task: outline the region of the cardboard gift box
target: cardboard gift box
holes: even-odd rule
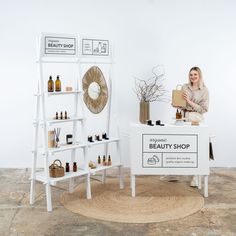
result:
[[[176,88],[177,89],[172,90],[172,105],[176,107],[186,107],[186,101],[183,97],[183,92],[182,87],[181,85],[177,85]]]

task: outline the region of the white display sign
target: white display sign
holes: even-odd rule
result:
[[[52,34],[43,34],[41,38],[41,44],[42,52],[41,50],[42,56],[51,56],[55,57],[57,56],[61,57],[62,56],[66,56],[77,57],[78,54],[77,49],[78,42],[77,37],[76,35],[70,35]]]
[[[208,127],[204,126],[177,126],[173,125],[155,126],[154,127],[145,125],[133,124],[131,127],[130,143],[131,173],[134,175],[172,174],[177,175],[209,175],[209,135]]]
[[[82,39],[82,55],[103,56],[109,56],[109,40],[90,39]]]
[[[156,135],[150,134],[142,134],[142,158],[143,158],[142,162],[143,168],[173,168],[186,167],[197,168],[198,164],[198,155],[197,151],[198,141],[198,135],[184,134],[186,135],[170,134],[165,134],[161,135],[161,134]]]

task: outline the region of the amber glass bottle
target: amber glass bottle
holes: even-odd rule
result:
[[[110,154],[108,157],[108,166],[111,166],[112,164]]]
[[[99,154],[98,159],[98,165],[101,165],[101,158]]]
[[[104,154],[103,156],[103,160],[102,165],[105,166],[106,166],[106,158]]]
[[[61,82],[59,78],[59,75],[58,75],[56,80],[55,83],[55,91],[59,92],[60,90],[61,92]]]
[[[77,163],[75,161],[73,164],[73,172],[77,172]]]
[[[52,76],[50,76],[48,82],[48,92],[54,92],[54,83],[52,79]]]

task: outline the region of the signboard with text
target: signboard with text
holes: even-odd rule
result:
[[[82,56],[98,56],[109,57],[110,55],[110,51],[109,46],[110,48],[109,41],[110,40],[99,39],[95,39],[83,38],[82,41]]]
[[[176,134],[142,134],[142,164],[143,168],[183,168],[181,167],[190,168],[198,168],[198,135],[196,134],[191,135],[185,134],[186,135]]]
[[[62,34],[43,33],[41,37],[41,55],[45,57],[77,57],[78,55],[78,39],[76,35]]]
[[[160,126],[152,127],[145,125],[131,125],[130,149],[131,165],[131,170],[132,174],[173,174],[180,175],[209,174],[209,141],[208,128],[201,126],[196,127],[190,126],[167,126],[162,127]]]

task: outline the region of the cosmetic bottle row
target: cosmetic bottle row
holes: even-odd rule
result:
[[[99,136],[101,135],[97,135],[99,134],[94,135],[94,139],[93,140],[93,136],[88,136],[88,142],[100,141],[105,140],[109,140],[109,138],[108,138],[106,133],[103,133],[101,137]]]
[[[55,92],[53,91],[60,92],[61,90],[61,81],[59,77],[59,75],[57,75],[55,82],[53,81],[52,76],[49,76],[48,85],[48,92]]]

